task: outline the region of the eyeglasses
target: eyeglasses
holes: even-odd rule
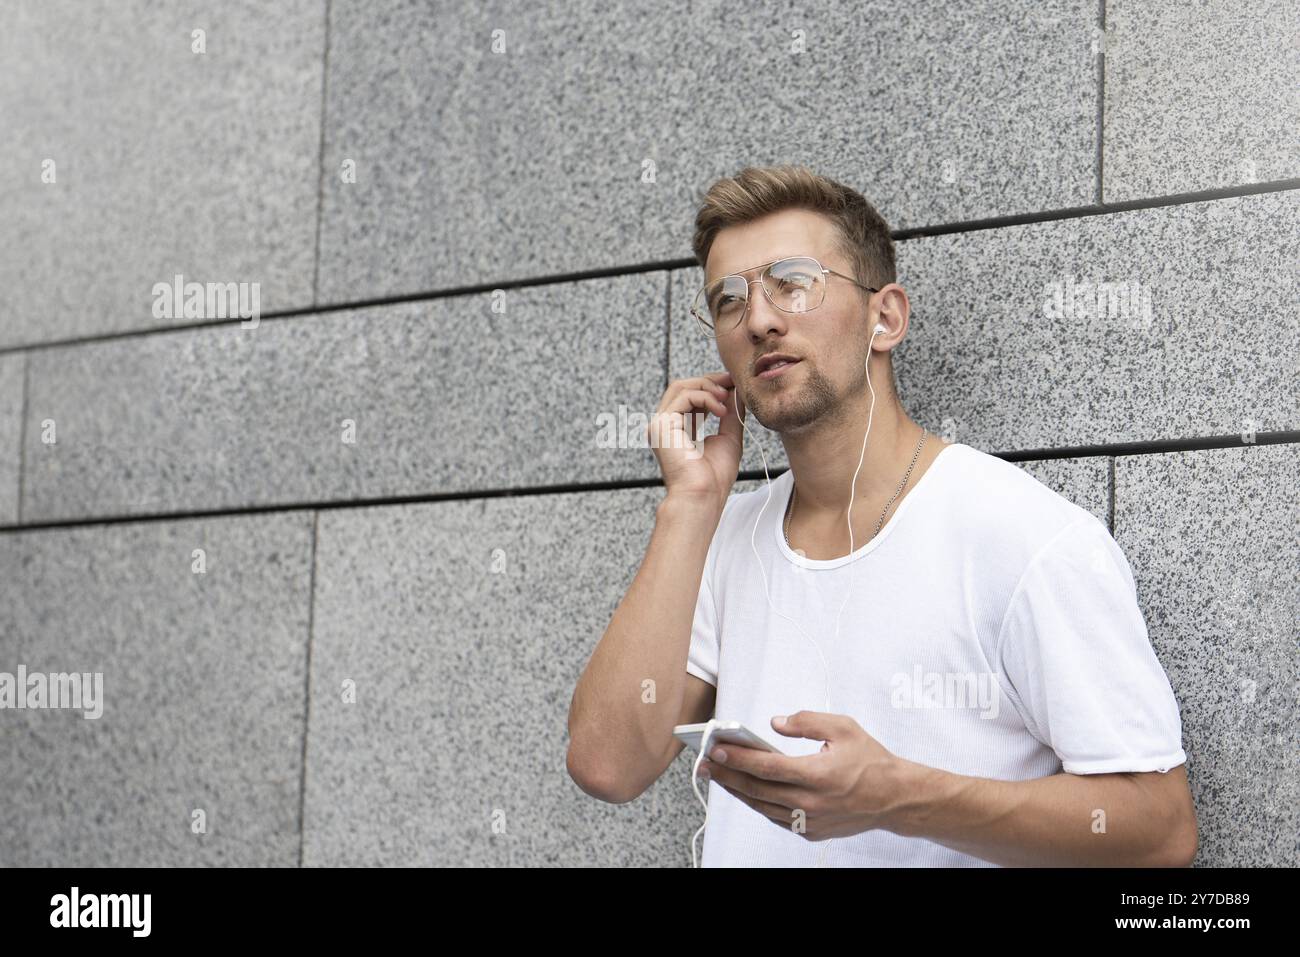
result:
[[[828,275],[837,275],[872,293],[880,290],[861,284],[851,277],[824,267],[813,257],[800,256],[777,260],[759,267],[762,271],[759,280],[747,280],[740,273],[722,277],[706,285],[697,293],[690,311],[697,320],[706,336],[713,338],[730,331],[740,324],[747,313],[749,288],[755,281],[760,283],[769,302],[784,312],[795,314],[809,312],[819,307],[824,301]]]

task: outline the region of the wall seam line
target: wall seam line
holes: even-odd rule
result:
[[[1106,34],[1106,0],[1099,0],[1099,18],[1100,36],[1098,44],[1098,93],[1097,116],[1097,143],[1096,164],[1097,172],[1095,201],[1097,205],[1104,205],[1104,165],[1105,121]]]
[[[1113,538],[1115,532],[1116,475],[1116,463],[1118,459],[1114,456],[1109,456],[1108,516],[1107,521],[1109,530]]]
[[[671,379],[671,374],[672,296],[673,272],[667,270],[666,276],[665,305],[665,334],[663,390],[666,391],[668,383]]]
[[[325,154],[327,94],[330,40],[330,20],[331,0],[325,0],[324,13],[324,41],[320,109],[320,119],[318,149],[318,178],[312,294],[312,308],[315,309],[319,302],[320,258],[325,170]]]
[[[25,481],[26,463],[25,459],[27,424],[29,409],[28,393],[29,389],[29,370],[32,356],[32,352],[25,352],[23,356],[22,392],[20,405],[21,411],[19,434],[19,460],[16,514],[16,520],[17,524],[22,524],[23,502],[25,491]]]
[[[308,621],[304,683],[304,713],[300,771],[298,868],[303,868],[305,849],[305,810],[309,724],[311,700],[311,666],[314,641],[314,609],[316,598],[317,561],[320,513],[316,510],[313,514],[311,542],[311,556],[308,598]]]
[[[20,525],[0,524],[0,537],[5,534],[100,525],[135,524],[308,511],[329,511],[427,504],[455,501],[479,501],[491,498],[531,497],[547,495],[617,491],[663,487],[662,478],[644,478],[468,490],[445,493],[419,493],[375,498],[273,503],[219,509],[97,516],[36,522]],[[1146,443],[1127,443],[1140,446],[1116,452],[1126,442],[1107,445],[986,453],[1013,463],[1120,455],[1136,456],[1238,448],[1300,445],[1300,430],[1256,433],[1254,443],[1242,442],[1240,435],[1199,437],[1185,440],[1152,440]],[[758,480],[765,476],[760,469],[750,469],[739,472],[736,481]],[[770,468],[772,479],[789,470],[786,466]]]

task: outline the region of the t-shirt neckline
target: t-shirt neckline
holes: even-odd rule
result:
[[[870,553],[884,541],[901,520],[913,501],[929,481],[942,461],[953,458],[948,452],[959,447],[965,447],[963,443],[952,443],[943,447],[924,473],[890,516],[878,534],[849,554],[832,559],[818,560],[810,559],[796,553],[786,542],[783,527],[785,514],[793,488],[793,474],[788,468],[782,477],[787,480],[786,488],[776,520],[773,524],[775,538],[779,551],[790,563],[800,567],[815,570],[829,570],[859,559]]]

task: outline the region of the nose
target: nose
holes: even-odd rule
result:
[[[742,323],[746,326],[751,337],[756,341],[766,337],[769,332],[775,329],[783,334],[787,329],[785,314],[774,307],[768,299],[766,289],[760,278],[747,281],[746,311]],[[761,288],[756,292],[748,288],[757,283]]]

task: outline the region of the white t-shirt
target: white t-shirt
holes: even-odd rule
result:
[[[1128,562],[1104,524],[1012,463],[960,443],[946,446],[899,504],[879,534],[848,556],[812,561],[789,549],[781,525],[794,478],[788,469],[768,487],[730,495],[710,546],[695,612],[687,671],[717,686],[715,717],[739,721],[789,755],[815,754],[822,742],[779,735],[770,718],[807,709],[849,715],[890,751],[908,760],[962,774],[1010,781],[1067,773],[1165,771],[1184,762],[1179,707],[1151,646]],[[782,829],[710,781],[702,866],[815,866],[824,845]],[[823,866],[993,866],[988,862],[928,840],[875,830],[831,841]],[[764,574],[774,607],[807,631],[768,609]]]

